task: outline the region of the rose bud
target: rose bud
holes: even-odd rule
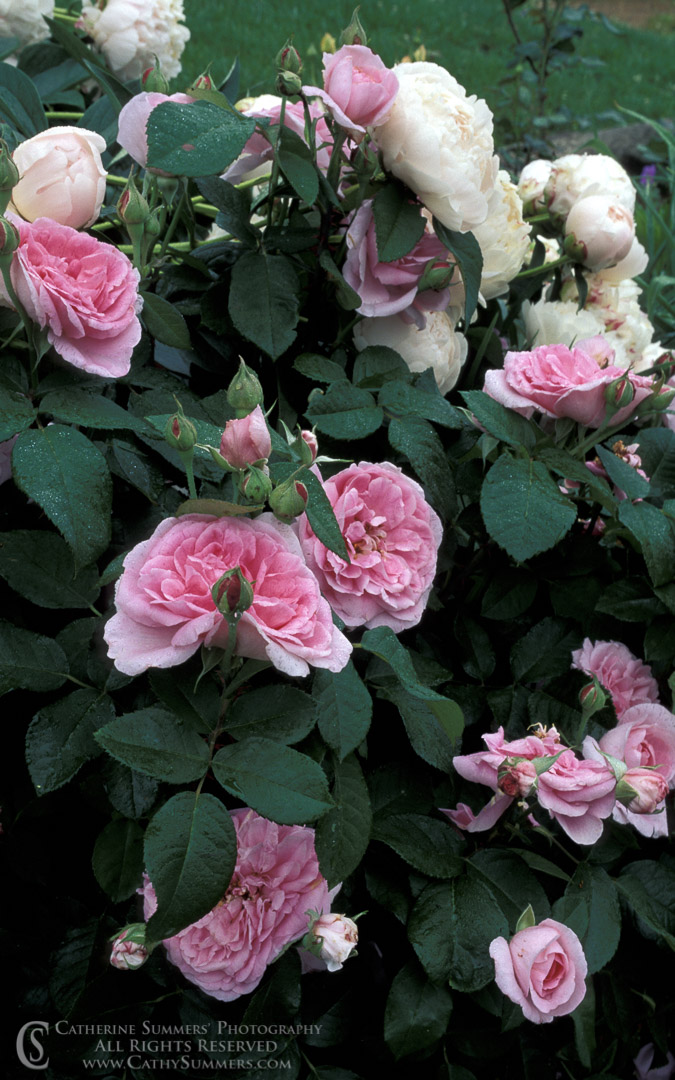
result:
[[[354,921],[344,915],[329,913],[320,916],[313,925],[311,933],[319,941],[321,946],[320,956],[330,972],[340,970],[354,949],[358,941],[358,930]]]
[[[617,798],[629,811],[639,814],[653,814],[668,794],[669,787],[665,778],[657,769],[642,767],[635,767],[626,771],[617,785],[616,794]]]
[[[248,466],[261,462],[265,462],[271,453],[271,438],[263,412],[259,404],[245,416],[227,421],[221,440],[220,453],[232,467],[242,470]]]
[[[635,226],[632,213],[613,198],[603,195],[591,195],[581,199],[572,206],[566,219],[564,251],[595,272],[615,265],[627,256],[632,246],[635,234]]]
[[[238,418],[244,417],[254,410],[257,405],[261,405],[263,401],[263,394],[262,387],[255,373],[246,365],[240,356],[240,366],[237,373],[230,383],[227,392],[227,400],[231,407],[235,409]]]
[[[605,400],[610,408],[608,411],[608,418],[612,415],[612,411],[623,409],[633,401],[635,395],[633,385],[628,377],[623,376],[608,384],[605,390]]]
[[[365,30],[358,17],[359,7],[354,10],[349,26],[342,31],[339,40],[339,45],[357,45],[366,46],[368,39]]]
[[[209,91],[217,90],[216,86],[207,69],[207,70],[199,75],[187,89],[186,93],[191,94],[194,90]]]
[[[273,490],[271,480],[265,471],[261,468],[251,465],[246,470],[241,476],[240,480],[238,484],[238,489],[245,498],[251,502],[257,504],[264,504]]]
[[[30,222],[46,217],[62,225],[78,229],[86,228],[97,220],[105,194],[107,174],[100,155],[106,148],[105,140],[97,133],[83,128],[64,126],[50,128],[19,144],[12,155],[21,178],[12,191],[12,205],[23,218]]]
[[[278,72],[275,88],[279,95],[291,97],[298,96],[302,90],[302,81],[299,75],[293,72],[283,70]]]
[[[511,797],[525,797],[530,793],[537,776],[533,762],[527,759],[518,761],[514,759],[506,759],[498,772],[498,788],[507,795]]]
[[[545,209],[547,202],[545,195],[545,189],[550,177],[552,169],[552,162],[542,159],[537,159],[527,164],[522,171],[519,178],[517,188],[524,205],[524,213],[529,214],[535,214]]]
[[[11,198],[11,194],[12,190],[19,180],[19,172],[9,152],[8,146],[4,140],[0,139],[0,212],[3,214]]]
[[[252,585],[242,573],[240,567],[237,566],[227,571],[216,581],[211,590],[212,598],[217,609],[226,618],[241,614],[249,608],[253,602],[254,594]]]
[[[196,428],[181,410],[169,418],[164,429],[164,438],[170,447],[182,453],[192,451],[198,440]]]
[[[143,73],[141,77],[142,88],[144,92],[153,93],[169,94],[169,82],[161,72],[158,59],[155,56],[155,66],[147,68]]]
[[[269,505],[277,519],[288,524],[305,511],[308,496],[307,490],[304,484],[290,478],[275,488],[269,498]]]
[[[302,59],[294,46],[290,38],[276,56],[276,62],[277,69],[295,74],[299,74],[302,69]]]
[[[14,224],[5,218],[0,216],[0,256],[8,257],[11,263],[11,257],[18,247],[20,242],[20,238],[19,233]]]
[[[110,964],[120,970],[134,970],[143,965],[149,956],[149,952],[145,945],[145,923],[132,924],[121,931],[114,938],[110,958]]]
[[[316,459],[318,452],[318,441],[314,432],[306,429],[301,429],[300,436],[308,449],[311,456],[308,461],[305,461],[305,453],[300,446],[300,453],[303,459],[306,464],[312,464]]]

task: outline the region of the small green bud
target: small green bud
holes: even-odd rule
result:
[[[283,96],[293,97],[300,95],[302,88],[302,81],[299,75],[293,72],[280,70],[277,75],[275,86],[277,93]]]
[[[7,206],[11,200],[11,194],[13,189],[20,179],[19,172],[10,154],[9,149],[5,141],[0,138],[0,213],[4,213]]]
[[[190,94],[193,90],[212,91],[216,90],[217,88],[207,68],[207,70],[199,75],[187,89],[185,93]]]
[[[262,469],[254,465],[249,465],[241,475],[237,485],[240,492],[246,499],[255,504],[262,504],[266,502],[273,490],[272,483],[266,472]]]
[[[170,417],[166,424],[164,431],[164,438],[170,447],[183,453],[192,451],[198,440],[197,432],[193,423],[186,417],[181,409]]]
[[[16,227],[9,221],[5,218],[0,216],[0,256],[11,257],[18,247],[20,242],[20,236]]]
[[[449,287],[452,281],[456,271],[456,264],[434,260],[430,260],[427,264],[421,277],[418,284],[418,292],[422,292],[429,289],[437,291],[441,291]]]
[[[146,69],[141,76],[141,81],[143,92],[154,92],[168,95],[170,92],[169,82],[161,72],[158,57],[154,57],[155,62],[154,66]]]
[[[269,505],[277,519],[288,524],[305,511],[308,495],[306,486],[292,477],[277,486],[269,497]]]
[[[227,391],[227,401],[235,411],[238,418],[246,416],[255,409],[256,405],[263,405],[263,392],[261,384],[254,372],[250,370],[240,356],[240,366],[238,372],[232,380]]]
[[[602,687],[595,676],[593,681],[582,688],[579,694],[579,702],[582,708],[583,714],[587,718],[603,708],[606,703],[606,695]]]
[[[359,6],[354,11],[349,25],[343,30],[339,38],[339,46],[350,45],[360,45],[365,46],[368,42],[366,32],[358,16]]]
[[[302,69],[302,60],[297,50],[294,46],[290,38],[276,56],[275,62],[278,70],[299,75]]]
[[[625,376],[622,376],[608,384],[605,390],[605,399],[609,407],[609,415],[627,406],[633,401],[635,395],[633,386],[629,378]]]
[[[131,235],[132,228],[143,227],[150,216],[150,210],[146,200],[136,187],[134,180],[130,178],[117,203],[117,213]]]
[[[252,583],[243,575],[240,567],[237,566],[226,572],[216,581],[211,590],[211,594],[217,610],[226,618],[241,614],[251,606],[254,598]]]

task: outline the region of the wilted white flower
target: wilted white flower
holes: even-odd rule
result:
[[[517,187],[511,182],[507,172],[500,169],[494,192],[489,202],[488,216],[485,222],[473,230],[483,256],[483,264],[480,291],[486,300],[508,293],[508,284],[522,268],[528,250],[531,226],[523,220],[523,205]]]
[[[532,213],[542,210],[546,207],[545,189],[551,174],[553,162],[543,159],[536,159],[525,166],[521,172],[518,182],[518,192],[522,201]]]
[[[85,29],[105,58],[111,70],[125,81],[139,77],[146,68],[154,66],[154,58],[157,57],[163,75],[169,80],[181,72],[180,58],[191,32],[183,25],[184,15],[183,0],[107,0],[102,11],[98,6],[85,3],[82,9],[82,17],[78,25]]]
[[[53,17],[54,11],[54,0],[0,0],[0,37],[17,37],[23,45],[37,43],[49,36],[49,29],[42,16]]]
[[[354,329],[354,342],[358,351],[373,345],[387,346],[399,353],[411,371],[417,373],[432,367],[440,393],[447,394],[456,383],[467,355],[468,345],[464,335],[457,332],[449,315],[442,310],[427,313],[425,329],[418,329],[415,324],[405,322],[398,314],[380,318],[366,318],[357,323]]]
[[[580,199],[592,195],[605,195],[618,202],[633,214],[637,194],[631,180],[624,168],[614,158],[600,154],[569,154],[555,160],[545,190],[545,196],[548,207],[552,213],[566,217],[574,203]]]
[[[382,153],[385,168],[408,185],[435,216],[448,228],[455,231],[468,231],[485,221],[498,170],[498,159],[494,154],[492,113],[484,101],[466,92],[453,76],[437,64],[422,61],[400,64],[394,68],[399,84],[399,91],[388,120],[374,131],[375,141]]]

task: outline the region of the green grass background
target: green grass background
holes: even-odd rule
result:
[[[185,0],[186,19],[192,33],[182,61],[187,83],[211,61],[215,76],[222,78],[237,55],[241,65],[240,96],[273,90],[275,53],[291,34],[305,62],[303,77],[308,82],[319,80],[321,68],[319,42],[326,31],[337,37],[350,18],[354,0],[307,0],[303,4],[276,0]],[[507,74],[513,43],[500,0],[409,0],[408,4],[383,0],[363,0],[360,14],[373,48],[389,65],[424,43],[429,58],[443,64],[469,91],[485,98],[495,114],[515,108],[514,97],[498,85]],[[577,42],[575,53],[591,62],[602,61],[602,66],[582,66],[550,76],[548,107],[552,115],[562,106],[571,110],[576,119],[601,116],[621,105],[652,117],[672,116],[675,99],[675,34],[633,30],[616,24],[619,33],[614,33],[600,21],[585,17],[578,23],[584,34]],[[539,35],[531,13],[536,0],[531,0],[513,13],[523,41]]]

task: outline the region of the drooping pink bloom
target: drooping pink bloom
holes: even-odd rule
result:
[[[271,438],[265,417],[259,404],[255,409],[245,417],[228,420],[221,439],[220,453],[230,465],[237,469],[243,470],[247,466],[268,458],[271,453]]]
[[[634,656],[626,646],[619,642],[611,641],[592,642],[586,637],[581,648],[572,652],[572,667],[583,672],[591,677],[595,676],[611,697],[618,718],[621,719],[625,712],[634,705],[658,702],[658,685],[652,675],[650,667]]]
[[[347,663],[352,646],[332,622],[330,609],[305,561],[294,531],[267,514],[251,519],[190,514],[163,521],[148,540],[139,544],[126,556],[123,573],[116,587],[116,614],[107,623],[104,634],[111,657],[120,671],[135,676],[150,667],[171,668],[193,655],[202,646],[225,647],[229,627],[215,606],[210,590],[222,574],[237,567],[253,587],[253,601],[238,621],[236,655],[268,660],[288,675],[306,675],[312,666],[339,672]]]
[[[538,924],[518,931],[508,943],[503,937],[493,939],[489,951],[495,965],[495,979],[502,992],[512,1001],[521,1007],[525,1018],[534,1023],[548,1023],[557,1017],[569,1014],[580,1004],[586,993],[587,962],[579,938],[570,928],[548,917]]]
[[[221,1001],[231,1001],[254,990],[261,980],[266,968],[286,946],[302,937],[309,927],[309,910],[321,911],[328,902],[328,885],[320,872],[314,844],[314,829],[303,826],[278,825],[245,808],[231,811],[237,839],[237,856],[234,873],[225,895],[207,915],[164,942],[169,958],[187,979],[209,995]],[[147,922],[158,906],[155,893],[147,875],[141,892],[144,898],[144,916]]]

